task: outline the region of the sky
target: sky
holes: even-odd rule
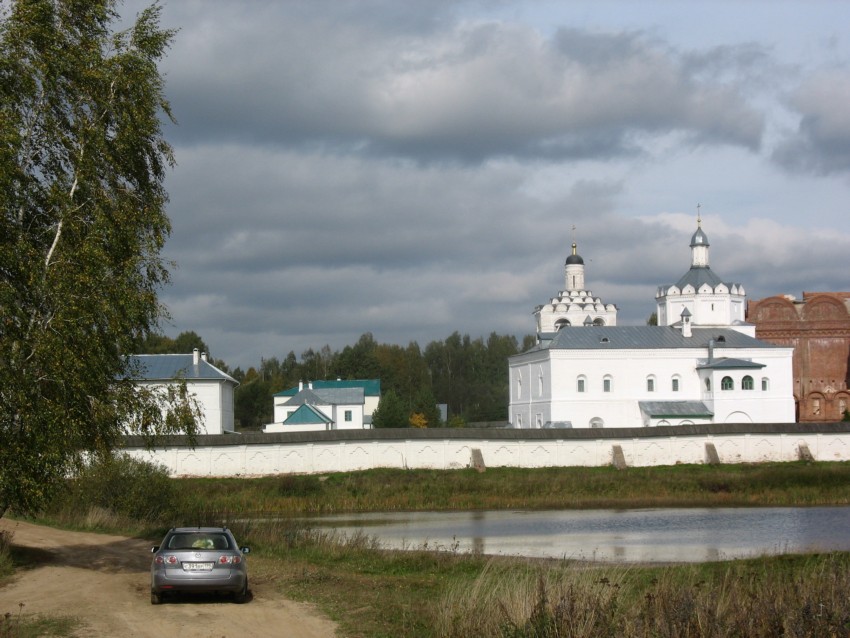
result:
[[[743,284],[751,300],[779,294],[849,290],[850,215],[850,1],[719,1],[705,2],[365,0],[168,0],[161,5],[163,27],[179,29],[161,68],[176,122],[163,129],[178,162],[166,179],[173,230],[162,256],[175,262],[171,284],[160,292],[171,318],[161,327],[168,336],[194,330],[230,368],[257,366],[261,359],[353,344],[367,331],[380,343],[425,345],[453,334],[534,334],[533,309],[564,289],[563,268],[573,239],[585,263],[585,282],[594,295],[618,306],[619,325],[642,325],[654,310],[656,288],[677,281],[690,267],[689,242],[699,215],[710,242],[710,267],[725,281]],[[120,9],[126,20],[149,3],[129,0]]]

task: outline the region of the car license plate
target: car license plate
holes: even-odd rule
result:
[[[191,562],[187,563],[183,563],[183,567],[184,571],[211,571],[213,568],[213,563],[209,562]]]

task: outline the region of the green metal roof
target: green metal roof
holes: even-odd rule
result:
[[[296,410],[284,421],[284,425],[319,424],[327,424],[332,422],[332,420],[315,407],[308,404],[303,404]]]
[[[367,379],[365,380],[317,380],[311,382],[313,390],[332,389],[339,389],[362,388],[365,396],[373,396],[380,397],[381,392],[380,383],[380,379]],[[296,386],[277,393],[273,396],[294,396],[299,392],[299,388]],[[307,384],[304,384],[302,390],[307,388]]]

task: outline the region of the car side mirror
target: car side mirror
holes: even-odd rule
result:
[[[151,549],[151,553],[155,553],[159,550],[159,546],[153,546]]]
[[[240,551],[244,554],[250,553],[250,547],[244,547],[240,548]]]

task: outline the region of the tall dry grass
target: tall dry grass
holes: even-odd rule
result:
[[[792,559],[793,569],[776,558],[702,566],[680,566],[657,569],[618,567],[598,568],[567,564],[544,567],[531,564],[525,571],[491,563],[470,586],[456,586],[447,592],[438,611],[437,634],[444,638],[577,638],[620,637],[658,638],[805,637],[850,637],[850,561],[845,553]]]

